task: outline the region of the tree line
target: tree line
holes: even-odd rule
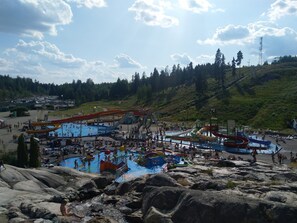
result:
[[[86,83],[79,80],[73,80],[72,83],[65,83],[60,85],[54,84],[45,84],[29,78],[12,78],[7,75],[0,76],[0,100],[17,98],[35,95],[57,95],[65,99],[74,99],[77,105],[85,102],[101,100],[119,100],[132,95],[136,95],[138,101],[149,101],[154,93],[160,92],[170,88],[182,85],[190,85],[195,84],[196,94],[201,96],[208,90],[208,78],[216,79],[218,88],[224,91],[225,87],[226,71],[230,70],[235,78],[237,69],[240,65],[244,55],[240,50],[231,62],[226,63],[224,55],[219,48],[216,52],[214,63],[199,64],[194,66],[192,62],[183,68],[179,64],[173,65],[170,70],[168,66],[164,69],[159,71],[156,67],[148,76],[145,72],[141,74],[137,72],[132,76],[132,80],[122,79],[118,78],[116,82],[112,83],[105,83],[95,84],[92,79],[87,79]],[[296,57],[284,56],[273,63],[281,63],[291,61],[296,61]]]

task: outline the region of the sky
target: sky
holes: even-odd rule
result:
[[[26,77],[44,83],[60,84],[80,80],[84,82],[88,79],[92,79],[94,83],[115,82],[118,78],[130,80],[136,72],[149,76],[155,67],[160,71],[168,66],[169,71],[175,63],[186,67],[191,61],[194,65],[212,63],[218,47],[225,56],[226,63],[231,62],[233,57],[237,56],[237,51],[242,51],[243,55],[242,65],[257,65],[259,61],[260,38],[263,37],[262,46],[262,61],[272,61],[279,56],[290,55],[297,56],[297,0],[144,0],[0,0],[0,75],[8,75],[12,77]]]

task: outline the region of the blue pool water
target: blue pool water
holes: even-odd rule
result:
[[[164,169],[160,166],[155,166],[151,168],[147,168],[139,165],[133,160],[137,158],[137,154],[133,154],[133,155],[130,160],[130,155],[132,155],[132,153],[128,153],[127,157],[126,157],[129,170],[115,180],[118,182],[121,182],[128,181],[143,175],[148,174],[152,174],[161,172]],[[85,172],[92,173],[100,173],[100,160],[105,160],[105,156],[104,152],[102,152],[95,155],[94,154],[94,159],[90,162],[90,166],[86,161],[84,166],[83,163],[80,157],[75,157],[66,159],[60,163],[60,165],[65,167],[74,168],[74,163],[76,159],[78,162],[78,166],[79,166],[78,170]],[[118,157],[122,157],[125,156],[125,152],[118,151]]]
[[[49,133],[50,136],[54,136],[56,135],[59,137],[68,137],[66,138],[73,137],[81,137],[90,136],[105,135],[111,133],[115,128],[114,126],[106,124],[98,125],[92,125],[71,123],[63,123],[60,128],[56,130]]]

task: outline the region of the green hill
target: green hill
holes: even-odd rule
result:
[[[182,70],[178,65],[174,72],[168,73],[161,71],[161,75],[156,69],[148,78],[134,76],[134,83],[118,79],[116,83],[94,84],[91,79],[85,83],[78,81],[70,84],[56,85],[49,85],[33,82],[32,80],[19,78],[13,79],[7,76],[2,77],[0,96],[4,97],[23,95],[27,92],[33,95],[41,94],[46,95],[62,95],[66,99],[73,97],[77,99],[76,103],[79,104],[84,101],[93,101],[82,104],[74,109],[51,113],[55,115],[61,115],[61,112],[65,116],[117,108],[124,109],[148,108],[154,111],[159,120],[192,123],[198,119],[206,123],[211,117],[210,111],[216,111],[211,115],[216,117],[220,123],[224,123],[228,120],[235,120],[238,126],[245,125],[259,129],[268,129],[289,132],[291,119],[297,118],[297,57],[284,57],[279,61],[269,65],[236,68],[236,75],[232,75],[232,67],[227,65],[224,84],[225,88],[221,87],[216,79],[218,77],[212,69],[213,65],[209,64],[192,67],[192,64]],[[204,83],[208,88],[198,95],[196,91],[198,75],[203,75],[207,78]],[[105,98],[97,102],[98,98]],[[113,100],[118,98],[122,100]]]
[[[220,123],[224,123],[228,120],[235,120],[238,125],[245,125],[260,129],[268,129],[289,132],[289,124],[292,119],[297,117],[297,62],[290,63],[276,64],[253,67],[244,67],[237,70],[240,78],[235,78],[231,76],[231,71],[227,72],[226,80],[229,85],[224,96],[221,96],[217,90],[217,85],[214,80],[208,79],[209,89],[203,99],[199,100],[196,95],[194,84],[170,88],[160,93],[154,94],[150,101],[143,103],[137,103],[136,96],[130,97],[125,100],[104,102],[100,101],[91,103],[84,104],[81,108],[93,107],[97,104],[105,108],[148,108],[152,109],[161,120],[185,122],[193,122],[198,119],[204,121],[208,121],[210,117],[210,110],[215,109],[213,116],[217,117]],[[72,111],[64,111],[68,113]]]

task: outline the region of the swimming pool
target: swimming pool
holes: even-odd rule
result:
[[[161,172],[163,170],[162,166],[155,166],[151,168],[147,168],[139,165],[134,161],[137,158],[138,154],[134,153],[129,153],[129,151],[126,155],[125,152],[119,151],[117,153],[118,157],[121,157],[126,156],[128,168],[129,168],[128,171],[123,174],[116,179],[117,182],[122,182],[131,180],[146,174],[152,174]],[[88,165],[88,162],[83,163],[82,159],[79,157],[74,157],[63,160],[60,164],[60,165],[65,167],[74,168],[75,166],[75,160],[77,160],[78,166],[78,170],[81,171],[89,173],[100,173],[100,160],[105,160],[105,155],[104,151],[94,155],[94,159],[90,161],[90,165]]]
[[[77,124],[75,124],[77,123],[63,123],[60,128],[56,130],[49,133],[50,136],[55,136],[55,135],[61,138],[64,137],[68,137],[66,138],[73,137],[81,137],[90,136],[105,135],[109,134],[113,131],[114,131],[116,127],[107,123],[98,125]]]

